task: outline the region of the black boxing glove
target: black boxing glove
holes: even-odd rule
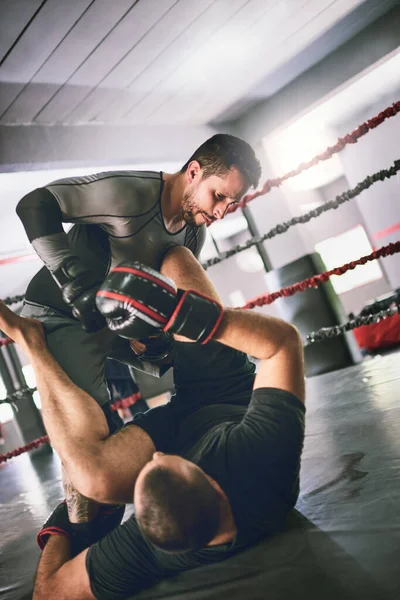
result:
[[[213,299],[194,290],[178,290],[178,301],[174,310],[168,322],[164,327],[164,331],[181,335],[189,339],[205,344],[213,337],[221,322],[224,313],[223,308],[220,304]]]
[[[143,352],[137,352],[131,344],[132,349],[138,358],[142,361],[158,364],[168,362],[172,362],[172,353],[174,346],[174,341],[171,334],[162,331],[156,334],[138,340],[147,347]]]
[[[173,281],[150,268],[139,263],[123,263],[112,271],[101,286],[97,294],[96,303],[99,309],[106,318],[108,327],[123,337],[141,339],[153,334],[158,329],[171,333],[176,333],[204,344],[213,336],[221,321],[224,310],[218,302],[193,290],[177,291]]]
[[[98,515],[91,521],[84,523],[70,523],[68,516],[68,511],[65,499],[55,509],[50,515],[37,535],[37,543],[42,551],[51,535],[62,535],[69,538],[71,543],[71,555],[75,556],[85,549],[103,538],[121,523],[125,510],[125,505],[104,505],[100,506]]]
[[[123,263],[112,270],[98,290],[96,297],[96,305],[106,320],[108,327],[122,337],[139,340],[157,334],[166,324],[176,305],[177,290],[173,281],[157,272],[151,268],[134,261],[134,263]]]
[[[115,528],[120,525],[125,511],[125,505],[100,505],[98,515],[89,522],[79,523],[70,523],[71,537],[71,554],[75,556],[84,550],[102,539]]]
[[[72,536],[71,524],[68,517],[68,511],[65,499],[64,501],[60,503],[50,515],[37,535],[37,542],[41,550],[43,550],[51,534],[52,535],[60,535],[71,538]]]
[[[95,274],[88,270],[77,256],[71,256],[65,260],[57,270],[52,272],[53,277],[61,289],[63,299],[65,303],[72,307],[72,314],[81,321],[83,329],[89,333],[97,331],[105,327],[106,323],[104,318],[98,310],[96,306],[96,293],[102,282]]]

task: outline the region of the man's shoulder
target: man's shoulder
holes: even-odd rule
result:
[[[59,191],[66,193],[68,189],[79,188],[81,193],[89,193],[92,191],[98,193],[99,188],[104,189],[108,191],[126,189],[135,189],[147,191],[153,188],[159,192],[162,180],[162,176],[161,172],[149,171],[119,170],[107,171],[91,174],[74,177],[62,178],[49,183],[45,187],[51,190],[55,188]]]
[[[160,182],[162,177],[162,173],[155,171],[121,170],[111,170],[90,174],[63,178],[51,181],[45,187],[58,186],[56,187],[68,186],[87,185],[93,183],[110,180],[116,183],[120,180],[129,181],[132,185],[149,183],[152,181]]]
[[[46,186],[63,204],[64,201],[68,205],[75,203],[78,211],[81,206],[94,206],[106,215],[110,213],[110,203],[112,203],[112,216],[135,216],[148,215],[152,208],[157,208],[162,193],[162,176],[161,172],[125,170],[115,170],[75,177],[66,178],[53,181]]]

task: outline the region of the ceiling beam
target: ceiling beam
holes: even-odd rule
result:
[[[199,145],[218,131],[209,125],[187,126],[152,126],[148,125],[128,126],[87,125],[77,126],[54,125],[50,126],[34,125],[16,125],[12,126],[0,126],[0,172],[13,172],[25,170],[36,170],[74,166],[84,166],[150,163],[184,161]]]
[[[237,132],[241,136],[254,146],[260,143],[261,139],[302,114],[349,80],[355,77],[375,63],[394,51],[400,46],[400,6],[398,2],[396,7],[392,9],[324,59],[297,78],[267,100],[261,102],[243,116],[229,123]]]

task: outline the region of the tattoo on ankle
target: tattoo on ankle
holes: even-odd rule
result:
[[[97,510],[97,503],[94,502],[80,493],[72,483],[64,467],[63,466],[62,471],[63,487],[67,505],[69,520],[74,523],[82,523],[89,522],[94,517]]]
[[[74,486],[69,482],[64,487],[65,494],[68,511],[69,518],[71,522],[80,523],[88,522],[91,516],[90,513],[90,500],[78,492]]]

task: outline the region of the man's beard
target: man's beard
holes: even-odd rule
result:
[[[189,225],[197,227],[202,226],[196,223],[196,215],[200,212],[194,199],[194,195],[193,190],[189,192],[185,192],[184,196],[183,196],[181,208],[182,212],[182,217],[185,222]]]

